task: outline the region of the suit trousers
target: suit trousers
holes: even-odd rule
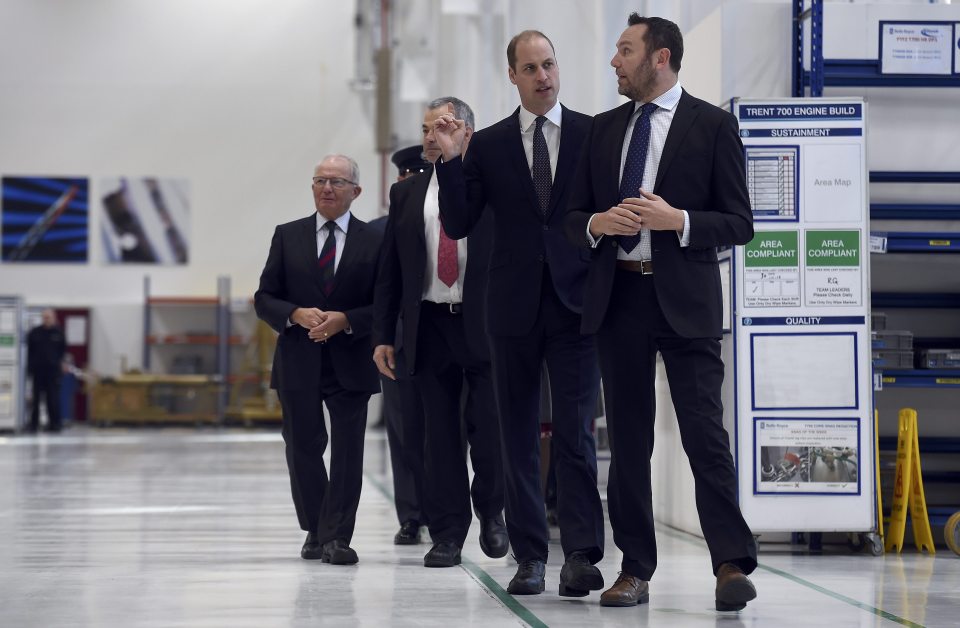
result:
[[[409,377],[402,348],[395,355],[397,380],[390,379],[385,376],[380,376],[383,397],[384,417],[393,476],[394,499],[398,520],[401,524],[410,521],[426,523],[425,513],[422,507],[424,448],[424,428],[423,409],[419,394]]]
[[[52,429],[60,429],[62,423],[60,407],[61,385],[62,377],[57,366],[58,370],[45,373],[35,373],[32,377],[32,392],[31,413],[28,428],[35,431],[39,425],[39,411],[41,399],[45,402],[48,418],[48,426]]]
[[[495,387],[500,414],[506,476],[506,520],[510,541],[516,558],[547,560],[549,536],[540,473],[540,415],[541,368],[545,363],[549,377],[552,401],[552,453],[557,485],[557,515],[565,557],[577,550],[586,551],[594,564],[603,558],[604,546],[603,510],[597,487],[596,447],[591,427],[597,402],[599,378],[594,337],[580,334],[580,316],[565,306],[556,293],[549,271],[545,265],[538,316],[530,333],[524,336],[491,336]]]
[[[449,541],[462,547],[472,520],[471,501],[479,517],[490,518],[500,515],[503,509],[503,474],[501,462],[500,437],[489,362],[476,357],[468,348],[462,316],[424,302],[419,320],[417,366],[413,379],[423,402],[426,440],[424,478],[424,502],[431,537],[434,542]],[[461,413],[465,424],[474,478],[471,486],[468,476]]]
[[[752,533],[742,517],[737,500],[737,479],[723,418],[721,395],[724,368],[718,338],[687,338],[678,336],[663,315],[657,299],[653,276],[617,269],[608,310],[597,336],[611,451],[611,464],[608,486],[608,507],[614,542],[623,551],[622,570],[645,581],[652,578],[657,562],[651,491],[651,459],[654,443],[656,352],[662,355],[682,442],[694,476],[696,502],[702,529],[710,552],[714,574],[723,562],[734,562],[748,574],[756,568],[756,546]]]
[[[332,368],[329,351],[324,347],[320,361],[321,375],[319,387],[308,389],[278,389],[283,414],[282,435],[284,440],[293,499],[301,528],[306,531],[315,531],[321,544],[337,539],[351,542],[362,485],[364,439],[369,392],[346,390],[340,385]],[[331,457],[329,478],[322,458],[329,440],[322,411],[325,403],[330,416]]]

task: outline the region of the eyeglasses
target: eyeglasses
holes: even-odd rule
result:
[[[355,182],[341,178],[335,178],[313,177],[313,184],[322,189],[328,182],[334,189],[343,189],[352,185],[356,186]]]

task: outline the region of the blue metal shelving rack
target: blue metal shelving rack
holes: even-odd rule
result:
[[[940,88],[960,88],[960,75],[941,76],[919,75],[885,75],[880,72],[880,59],[824,59],[823,46],[824,0],[793,0],[792,31],[793,52],[791,84],[793,97],[821,97],[825,87]],[[960,252],[960,233],[936,232],[899,232],[877,233],[887,237],[887,253],[914,253],[931,254]],[[871,220],[960,220],[960,203],[870,203]],[[882,371],[881,376],[885,388],[924,388],[929,389],[960,388],[960,371],[906,369]],[[960,309],[960,293],[872,293],[872,306],[878,308],[939,308]],[[870,171],[870,183],[942,184],[960,182],[960,172],[932,171]],[[920,452],[939,453],[960,453],[960,438],[920,438]],[[953,508],[929,508],[932,523],[943,525]],[[925,474],[925,480],[955,482],[960,478],[960,472]],[[809,70],[805,66],[804,25],[809,21],[810,30],[809,47]],[[880,437],[880,450],[896,450],[896,438]]]

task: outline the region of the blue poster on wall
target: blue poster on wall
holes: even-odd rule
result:
[[[1,218],[2,258],[3,262],[32,262],[85,263],[88,258],[88,180],[83,178],[3,177],[2,182],[2,211]]]

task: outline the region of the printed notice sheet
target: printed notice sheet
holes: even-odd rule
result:
[[[755,418],[755,493],[818,493],[859,494],[859,419],[799,419]]]

